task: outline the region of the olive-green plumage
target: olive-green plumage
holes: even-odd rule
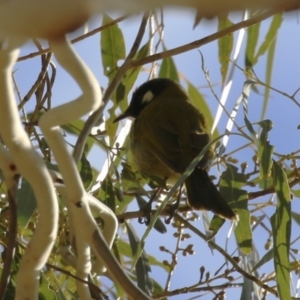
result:
[[[211,137],[205,121],[205,117],[191,104],[185,91],[176,83],[168,79],[161,78],[148,81],[139,87],[133,94],[130,105],[126,111],[120,116],[115,121],[128,117],[134,118],[130,135],[130,146],[135,163],[141,171],[150,174],[166,179],[170,182],[175,182],[178,178],[186,169],[192,161],[210,141]],[[188,203],[193,209],[208,210],[224,218],[231,219],[236,219],[235,215],[212,182],[209,177],[206,170],[213,156],[213,150],[209,149],[193,172],[189,176],[185,182],[188,198]]]

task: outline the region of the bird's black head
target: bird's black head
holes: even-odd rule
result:
[[[164,78],[158,78],[147,81],[139,87],[136,90],[133,94],[130,104],[126,111],[113,121],[116,122],[127,117],[136,118],[140,113],[153,99],[159,95],[168,88],[174,88],[178,89],[178,84],[170,79]]]

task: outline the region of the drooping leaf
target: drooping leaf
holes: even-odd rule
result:
[[[225,219],[218,217],[220,216],[214,215],[211,221],[209,226],[209,230],[213,232],[212,234],[215,235],[220,229],[226,221]]]
[[[172,57],[168,57],[168,58],[163,59],[161,67],[159,73],[159,77],[162,78],[168,78],[178,82],[179,80],[177,69],[175,65],[174,61]]]
[[[274,253],[273,248],[271,249],[266,253],[264,255],[260,260],[255,266],[253,269],[253,271],[256,270],[272,259],[273,259],[274,255]]]
[[[208,128],[212,128],[212,127],[214,120],[210,109],[205,99],[202,95],[198,90],[191,82],[187,81],[188,86],[187,90],[190,101],[195,105],[200,112],[202,112],[206,119],[207,125]],[[218,130],[215,130],[213,136],[214,138],[218,136],[219,136],[219,134]]]
[[[291,299],[290,283],[289,256],[291,232],[291,210],[290,191],[287,177],[284,171],[276,161],[273,161],[272,173],[274,182],[274,186],[277,197],[277,205],[276,212],[271,216],[271,221],[273,236],[274,265],[275,269],[277,288],[279,294],[279,298],[287,300]]]
[[[88,189],[90,186],[92,182],[93,178],[93,171],[90,163],[87,159],[85,153],[83,153],[81,158],[81,162],[80,173],[81,179],[84,185],[85,189]]]
[[[83,120],[78,119],[76,120],[75,120],[70,123],[62,125],[61,128],[68,133],[74,135],[78,137],[82,130],[85,123]],[[89,136],[85,144],[84,151],[87,154],[95,143],[95,139],[90,136]]]
[[[218,51],[219,61],[221,65],[221,69],[222,83],[224,84],[225,81],[227,76],[228,69],[230,57],[233,47],[233,34],[231,33],[225,36],[218,39]],[[222,16],[218,18],[218,29],[219,31],[230,26],[232,26],[232,22],[230,21],[228,17],[226,17]]]
[[[164,223],[158,218],[156,221],[155,225],[154,223],[154,229],[158,231],[160,233],[166,233],[167,231],[167,229]],[[141,196],[138,194],[136,194],[136,197],[139,208],[142,209],[147,205],[147,201]]]
[[[248,208],[248,199],[247,192],[241,188],[247,183],[247,178],[245,174],[239,173],[237,168],[231,164],[227,164],[227,169],[222,175],[220,185],[220,192],[228,202],[234,211],[237,211],[238,217],[239,215],[239,220],[235,229],[235,236],[240,250],[246,255],[250,253],[253,249],[252,244],[252,233],[250,225],[250,214]]]
[[[282,23],[283,19],[283,18],[282,14],[277,14],[273,17],[268,31],[265,37],[265,39],[264,41],[259,48],[256,55],[255,56],[254,60],[257,61],[259,57],[266,53],[266,52],[272,44],[277,35],[279,29]]]
[[[247,36],[246,49],[245,62],[246,70],[253,67],[256,64],[257,60],[256,62],[257,59],[255,54],[258,40],[259,36],[259,32],[261,23],[257,23],[247,28]]]
[[[17,206],[18,224],[23,228],[27,227],[29,221],[32,216],[32,215],[37,207],[36,204],[36,199],[32,188],[26,179],[22,178],[21,187],[21,188],[17,190],[17,196],[16,194],[17,202]]]
[[[260,119],[262,120],[266,118],[265,117],[267,110],[270,98],[270,94],[271,90],[270,87],[272,80],[273,70],[275,55],[277,36],[276,36],[268,49],[267,56],[267,60],[265,84],[266,84],[264,88],[265,90],[263,94],[264,94],[263,106],[261,111],[261,115]]]
[[[271,175],[272,165],[272,157],[274,150],[274,146],[271,145],[268,140],[268,134],[271,129],[272,129],[273,125],[273,123],[269,120],[265,120],[257,123],[261,125],[262,129],[259,139],[258,148],[258,155],[260,167],[260,178],[266,178],[270,176]]]
[[[153,286],[152,280],[149,276],[149,272],[151,272],[151,268],[149,262],[145,253],[145,251],[143,251],[137,262],[135,266],[137,280],[137,284],[145,293],[149,295],[151,293]],[[138,248],[139,240],[130,224],[126,222],[126,226],[128,234],[130,244],[132,251],[132,255],[136,255],[135,254]]]
[[[291,212],[291,216],[296,223],[300,226],[300,214],[297,213],[293,211]]]
[[[111,81],[117,71],[118,67],[118,62],[123,59],[125,59],[126,52],[125,49],[125,44],[123,34],[121,30],[118,25],[119,24],[115,24],[107,28],[101,32],[101,39],[100,44],[102,63],[104,71],[104,75],[108,77],[109,81]],[[104,14],[103,19],[102,25],[110,24],[112,20],[108,15]]]
[[[134,68],[133,68],[127,71],[123,77],[121,83],[123,86],[122,93],[119,92],[116,96],[116,100],[119,105],[120,110],[124,112],[127,108],[128,104],[127,98],[129,93],[134,87],[135,83],[142,68],[142,66]],[[147,42],[139,49],[134,57],[134,59],[140,59],[146,57],[149,53],[150,42]]]
[[[110,208],[114,211],[115,211],[116,205],[116,200],[115,193],[113,187],[112,181],[109,175],[104,179],[104,180],[101,185],[101,189],[99,191],[99,199],[102,201]]]

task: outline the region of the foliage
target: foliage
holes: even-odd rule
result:
[[[298,230],[300,215],[291,209],[291,197],[299,198],[297,156],[299,150],[290,145],[290,153],[275,153],[269,137],[272,132],[273,122],[265,117],[269,108],[270,95],[272,91],[299,105],[295,99],[296,93],[292,95],[271,86],[276,40],[282,21],[282,14],[272,16],[268,23],[254,21],[247,23],[245,50],[239,49],[235,43],[235,28],[229,33],[224,34],[224,29],[229,30],[237,20],[231,16],[219,17],[217,26],[219,34],[213,38],[217,40],[219,67],[220,92],[212,83],[203,53],[195,64],[206,81],[209,92],[199,89],[178,70],[174,53],[167,50],[163,29],[171,25],[163,22],[162,15],[153,12],[151,26],[143,31],[144,37],[142,46],[128,50],[127,37],[124,28],[126,24],[114,22],[110,15],[103,16],[99,46],[101,58],[97,63],[103,70],[107,84],[113,91],[107,102],[100,124],[89,136],[80,162],[78,166],[85,188],[114,211],[120,222],[119,234],[114,243],[112,251],[120,263],[140,288],[150,295],[160,299],[180,299],[175,296],[184,293],[184,299],[208,295],[209,299],[224,299],[230,289],[238,288],[235,299],[271,299],[272,295],[278,295],[282,299],[292,299],[291,280],[297,281],[299,266],[294,245],[300,236],[291,236],[292,227]],[[131,163],[127,136],[122,144],[115,143],[120,133],[117,124],[113,123],[114,118],[127,107],[132,89],[140,83],[139,77],[149,78],[155,76],[167,77],[186,85],[187,92],[193,103],[204,112],[211,127],[217,119],[211,111],[208,98],[214,98],[218,101],[219,109],[227,114],[227,121],[213,133],[216,155],[212,170],[220,175],[219,190],[239,215],[240,221],[230,229],[227,222],[215,216],[210,220],[207,213],[193,211],[186,205],[184,192],[177,212],[169,219],[172,208],[171,204],[177,199],[179,183],[166,193],[162,192],[157,198],[157,205],[152,212],[144,205],[154,194],[158,185],[157,178],[147,178],[138,172]],[[39,76],[32,88],[21,100],[19,106],[28,134],[50,168],[57,169],[48,147],[35,124],[40,114],[52,106],[52,90],[56,83],[55,67],[50,54],[41,54],[41,72],[48,68],[44,76]],[[69,246],[66,210],[63,202],[59,200],[61,209],[60,216],[60,231],[54,248],[40,279],[40,299],[77,299],[74,270],[65,260],[60,248]],[[27,241],[31,236],[38,218],[33,193],[27,181],[22,178],[17,195],[19,228],[15,255],[5,299],[13,299],[15,275]],[[184,272],[193,274],[189,285],[173,285],[174,275],[190,258],[195,257],[195,249],[198,244],[212,250],[215,256],[222,258],[218,267],[213,271],[209,260],[193,261],[194,270]],[[108,299],[126,298],[121,286],[104,277],[91,277],[91,289],[98,299]],[[2,243],[2,258],[5,259],[9,217],[5,183],[2,179],[1,190],[0,236]],[[85,123],[78,120],[63,127],[62,132],[73,150]],[[240,84],[241,93],[234,104],[219,101],[232,79],[234,84]],[[261,116],[254,119],[248,115],[253,108],[252,101],[262,90],[264,94]],[[93,151],[108,157],[109,167],[101,170],[102,182],[98,185],[98,162],[91,159]],[[261,58],[267,59],[264,82],[257,77],[255,69]],[[235,83],[232,72],[240,68],[245,84]],[[192,43],[181,48],[183,53],[198,47],[202,44]],[[244,59],[244,66],[236,65],[235,50]],[[25,103],[32,102],[33,111],[27,112]],[[131,59],[125,59],[130,51],[136,51]],[[216,242],[223,234],[227,235],[226,240]],[[152,235],[157,243],[149,245]],[[101,215],[96,219],[101,227]],[[203,218],[203,227],[200,226],[199,218]],[[122,72],[120,81],[114,80]],[[265,243],[265,250],[259,246]],[[249,17],[257,17],[258,12]]]

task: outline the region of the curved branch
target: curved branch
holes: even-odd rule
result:
[[[55,240],[58,224],[58,207],[55,193],[52,185],[50,176],[44,162],[34,149],[21,123],[14,97],[12,77],[12,69],[17,58],[19,51],[18,47],[23,44],[24,39],[5,39],[5,49],[0,49],[0,131],[1,137],[9,149],[11,157],[19,173],[26,178],[33,188],[37,201],[40,217],[34,234],[23,256],[20,266],[17,278],[16,291],[16,298],[21,299],[26,298],[31,299],[35,299],[37,294],[39,274],[47,259],[51,251]]]

